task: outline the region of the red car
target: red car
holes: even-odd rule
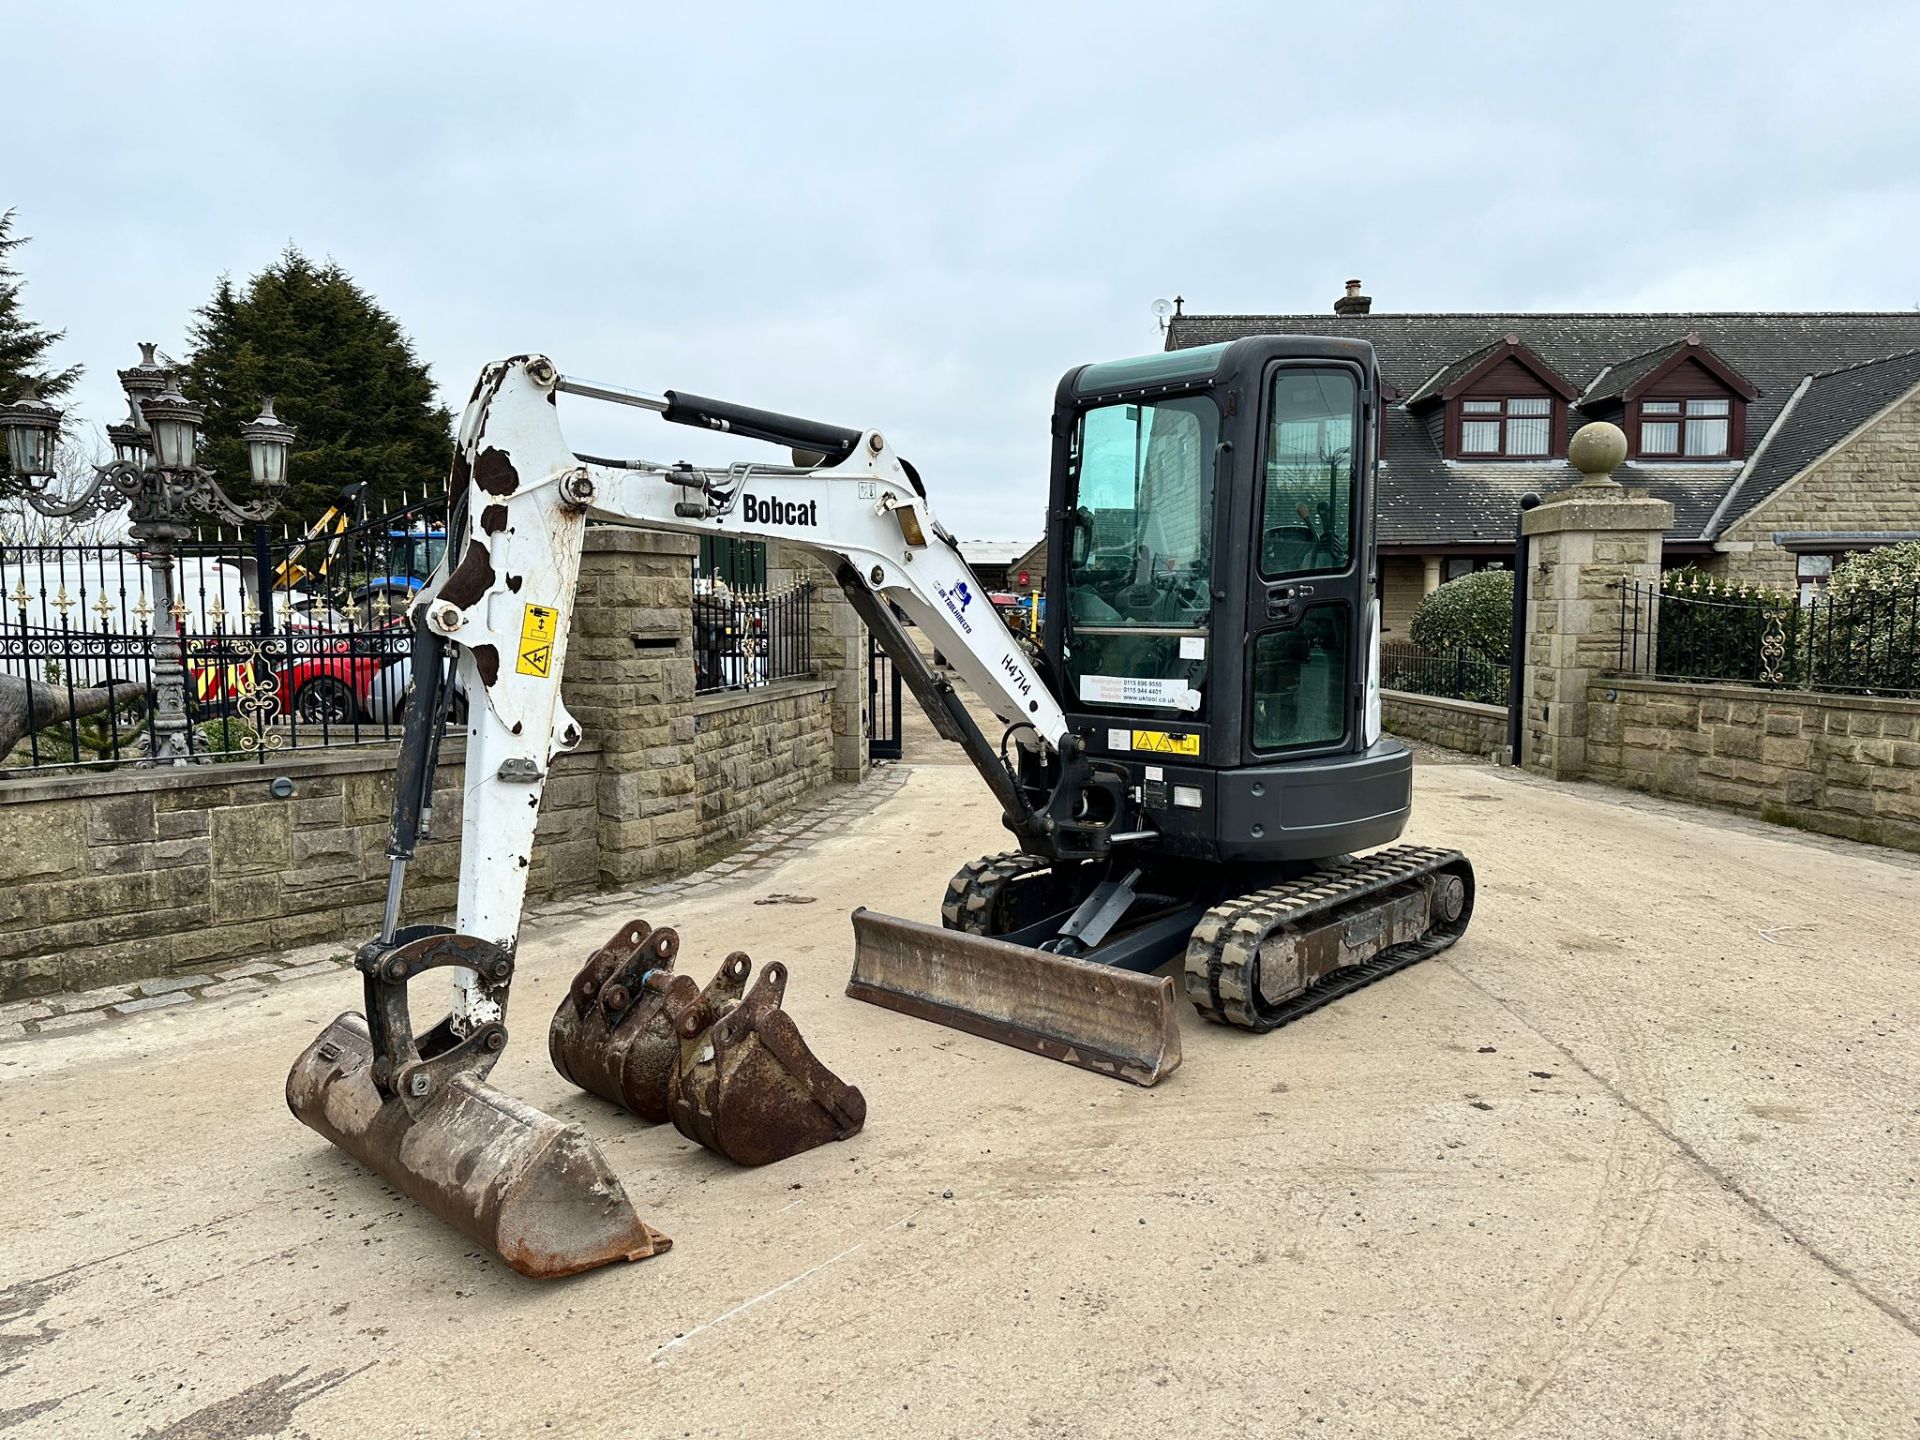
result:
[[[300,727],[348,727],[365,714],[365,700],[376,676],[393,659],[384,646],[384,632],[376,631],[351,638],[338,637],[326,644],[323,653],[304,655],[274,672],[279,716],[292,717]]]
[[[406,627],[397,621],[380,629],[346,635],[318,628],[293,630],[289,635],[299,654],[282,658],[271,673],[276,701],[270,719],[306,727],[348,727],[367,717],[367,700],[376,676],[407,648]],[[259,672],[270,660],[248,657],[237,645],[230,653],[220,642],[189,643],[186,662],[197,705],[215,713],[228,713],[260,683]],[[267,656],[273,655],[274,641],[268,640]]]

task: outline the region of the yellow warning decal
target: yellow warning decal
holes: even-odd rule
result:
[[[1134,751],[1197,757],[1200,752],[1200,738],[1196,732],[1168,732],[1136,729],[1131,732],[1131,744]]]
[[[540,678],[548,678],[552,664],[558,611],[551,607],[529,604],[524,607],[524,617],[518,646],[517,673]]]

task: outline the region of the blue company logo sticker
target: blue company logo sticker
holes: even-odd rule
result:
[[[960,582],[952,590],[936,581],[935,588],[943,603],[954,618],[964,634],[971,635],[971,626],[963,612],[972,599],[969,588],[965,582]]]

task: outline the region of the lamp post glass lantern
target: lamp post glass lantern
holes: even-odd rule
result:
[[[116,372],[128,401],[133,428],[144,437],[148,434],[147,423],[142,412],[143,402],[158,397],[169,388],[171,377],[169,369],[155,359],[156,346],[155,342],[138,342],[142,357],[139,364]]]
[[[251,475],[256,488],[277,491],[286,484],[286,470],[294,428],[278,420],[274,412],[274,396],[263,397],[261,413],[241,429],[241,437],[248,444]]]
[[[257,498],[247,505],[234,502],[219,486],[212,471],[197,462],[205,410],[181,393],[171,368],[155,360],[156,345],[142,341],[140,364],[117,372],[131,409],[128,421],[106,427],[115,454],[75,496],[49,492],[62,413],[30,390],[0,411],[10,469],[26,483],[25,500],[43,515],[84,519],[125,507],[130,515],[129,536],[144,549],[158,603],[150,639],[153,689],[148,756],[158,763],[185,763],[191,758],[181,632],[184,610],[175,600],[175,548],[190,536],[192,519],[202,517],[236,525],[264,522],[277,510],[287,482],[288,457],[295,431],[273,413],[271,397],[264,399],[260,416],[242,428]]]
[[[54,451],[62,416],[62,411],[38,397],[37,388],[30,382],[14,403],[0,407],[0,427],[4,429],[9,468],[14,475],[31,482],[49,477],[54,473]]]
[[[131,421],[107,425],[106,432],[113,448],[115,460],[128,463],[137,463],[148,450],[151,442],[142,417],[137,425]],[[138,411],[132,410],[137,417]]]
[[[194,468],[200,426],[204,418],[204,408],[193,404],[171,386],[159,396],[141,403],[140,409],[152,434],[154,453],[158,467],[164,471],[188,471]]]

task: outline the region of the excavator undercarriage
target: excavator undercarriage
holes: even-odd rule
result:
[[[1223,873],[1216,867],[1178,867],[1152,881],[1136,870],[1122,886],[1098,879],[1099,864],[1056,865],[1030,853],[1008,852],[967,863],[949,882],[939,926],[855,911],[856,957],[848,995],[1143,1085],[1155,1085],[1182,1062],[1173,980],[1151,974],[1176,956],[1184,994],[1204,1019],[1258,1033],[1271,1030],[1450,946],[1467,928],[1475,893],[1471,866],[1460,853],[1402,846],[1360,857],[1341,857],[1282,878]],[[1081,917],[1097,914],[1103,889],[1125,895],[1127,924],[1095,936]]]

